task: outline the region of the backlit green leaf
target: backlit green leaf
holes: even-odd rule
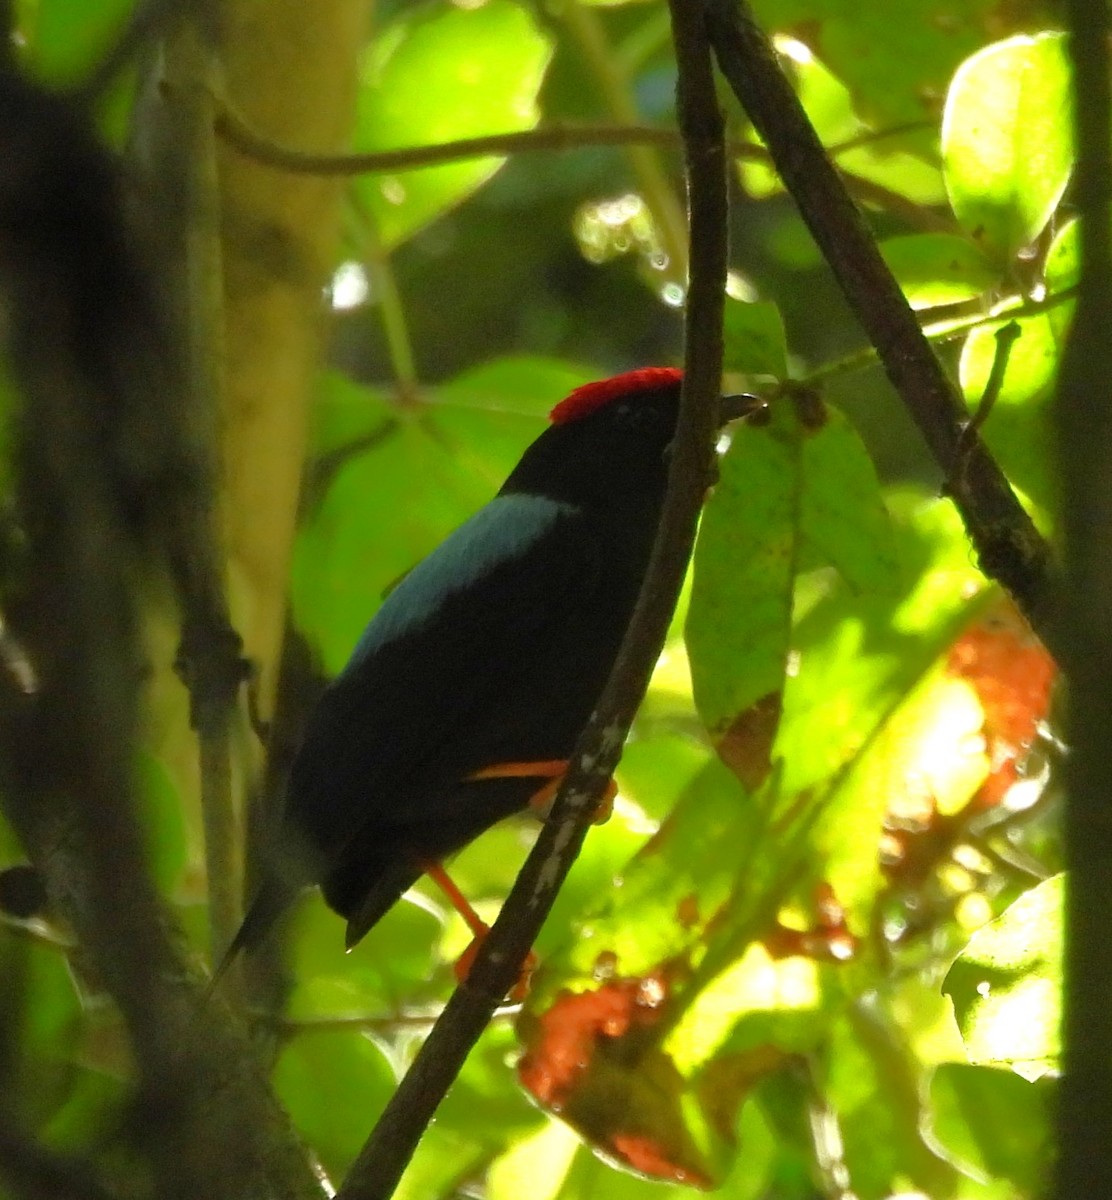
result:
[[[919,309],[949,304],[972,299],[999,285],[1000,273],[968,239],[949,234],[928,233],[892,238],[881,243],[882,254],[913,308]]]
[[[944,173],[951,204],[965,231],[995,259],[1004,264],[1039,235],[1056,207],[1068,181],[1072,159],[1069,74],[1064,34],[1048,33],[1032,37],[1020,36],[989,46],[965,62],[957,72],[948,94],[942,129]]]
[[[945,976],[943,989],[951,998],[971,1063],[1007,1065],[1030,1080],[1059,1067],[1062,969],[1062,929],[1065,875],[1057,875],[1026,892],[1001,915],[976,933]]]
[[[441,3],[404,10],[378,34],[366,57],[358,103],[357,145],[366,152],[448,142],[471,137],[531,128],[538,121],[537,96],[551,53],[550,42],[525,7],[506,0],[487,0],[485,4],[461,6]],[[391,248],[470,194],[496,171],[504,159],[488,156],[414,170],[386,172],[359,178],[358,194],[376,222],[382,243]]]

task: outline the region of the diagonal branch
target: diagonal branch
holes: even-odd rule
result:
[[[421,1135],[497,1006],[512,986],[541,925],[581,845],[592,814],[610,776],[664,640],[692,546],[698,513],[711,475],[722,357],[722,313],[726,272],[726,163],[723,124],[715,93],[709,54],[698,9],[683,0],[672,0],[672,16],[679,68],[679,96],[689,182],[691,278],[686,315],[687,338],[684,391],[668,491],[650,566],[615,668],[590,722],[580,738],[556,803],[465,983],[457,989],[357,1159],[340,1194],[340,1200],[384,1200],[392,1194]]]
[[[981,569],[1009,591],[1036,632],[1053,652],[1059,647],[1052,621],[1055,598],[1050,550],[980,439],[962,436],[970,416],[960,396],[938,360],[879,251],[858,208],[854,204],[778,64],[771,42],[758,26],[746,0],[705,0],[709,33],[719,66],[768,148],[775,165],[851,307],[875,347],[889,379],[915,421],[942,473],[977,553]]]

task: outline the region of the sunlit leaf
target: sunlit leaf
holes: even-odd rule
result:
[[[556,1120],[549,1120],[535,1133],[519,1141],[494,1164],[487,1177],[487,1195],[490,1200],[518,1200],[523,1195],[529,1195],[534,1200],[555,1200],[581,1142],[567,1126]]]
[[[974,298],[999,285],[1000,273],[969,240],[954,235],[940,234],[916,234],[888,239],[881,243],[882,254],[912,306],[917,309],[949,304]]]
[[[525,8],[508,0],[487,0],[485,4],[460,6],[441,3],[405,10],[377,34],[365,60],[358,102],[357,142],[366,152],[443,143],[471,137],[531,128],[538,121],[537,96],[551,53],[551,43]],[[362,176],[357,185],[358,194],[373,216],[381,242],[390,248],[466,197],[497,170],[503,159],[485,156],[440,166]]]
[[[944,991],[951,997],[971,1063],[1007,1065],[1030,1080],[1057,1069],[1060,1055],[1062,964],[1062,918],[1066,876],[1060,874],[1026,892],[1000,916],[976,933],[945,976]]]
[[[892,531],[872,465],[854,430],[837,411],[818,407],[810,418],[789,404],[773,404],[768,424],[747,424],[738,429],[722,463],[720,480],[705,510],[695,560],[695,578],[687,630],[696,705],[723,755],[749,786],[759,783],[768,767],[780,711],[780,696],[788,669],[794,597],[798,575],[821,564],[832,564],[853,591],[891,591],[899,575]]]
[[[943,156],[946,185],[955,214],[967,232],[989,254],[1004,264],[1037,237],[1056,207],[1068,181],[1072,159],[1069,73],[1064,34],[1048,33],[1033,37],[1019,36],[985,48],[964,63],[955,76],[948,95],[942,129]]]
[[[792,635],[793,669],[786,682],[783,715],[775,750],[784,767],[784,789],[789,796],[827,780],[858,752],[898,701],[912,690],[956,634],[985,580],[971,560],[965,531],[950,505],[910,493],[890,493],[886,500],[896,516],[903,583],[894,593],[854,593],[832,569],[811,571],[799,579],[796,597],[796,620]]]
[[[943,9],[936,0],[902,0],[895,20],[892,5],[851,0],[759,0],[755,6],[758,16],[771,28],[803,27],[809,43],[850,90],[857,105],[870,119],[887,122],[921,121],[935,99],[942,95],[949,78],[962,59],[983,44],[985,24],[994,17],[1007,21],[994,0],[949,0]]]
[[[876,136],[858,114],[849,88],[807,45],[793,37],[778,37],[777,46],[805,110],[820,139],[835,155],[841,169],[926,206],[941,203],[945,194],[939,169],[921,153],[906,152],[913,140],[905,135],[899,138]],[[744,158],[737,162],[745,188],[754,196],[763,197],[782,190],[782,184],[770,163]],[[855,59],[869,43],[865,42],[853,52]],[[776,22],[782,28],[785,17],[777,13]],[[867,194],[864,199],[878,199]]]

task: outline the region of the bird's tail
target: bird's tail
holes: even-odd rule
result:
[[[211,993],[241,953],[253,951],[263,942],[280,916],[285,912],[301,890],[281,877],[279,873],[271,871],[267,873],[231,943],[214,971],[209,987]]]

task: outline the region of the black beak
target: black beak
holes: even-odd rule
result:
[[[748,416],[765,408],[767,402],[761,397],[751,394],[743,393],[720,397],[719,422],[721,427],[731,422]]]

